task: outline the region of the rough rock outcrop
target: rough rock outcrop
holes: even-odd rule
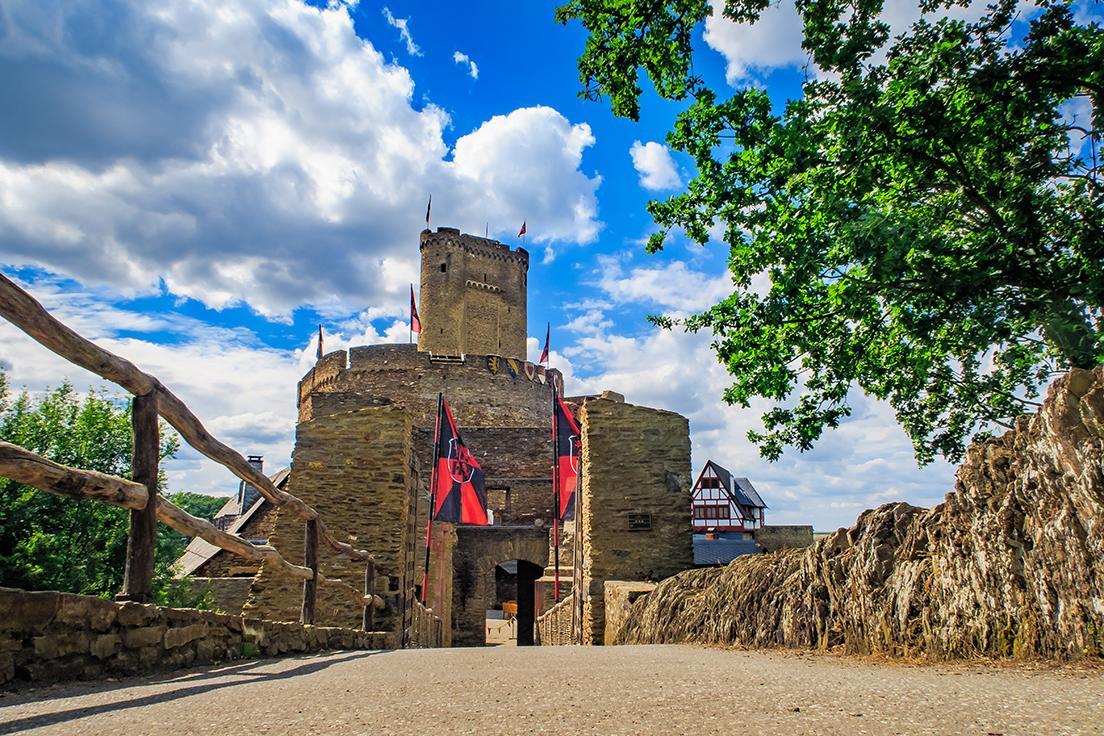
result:
[[[655,591],[633,604],[620,643],[693,642],[755,647],[841,648],[845,652],[934,657],[1104,657],[1104,367],[1093,371],[1075,370],[1055,382],[1038,414],[1021,417],[1005,436],[972,445],[957,475],[955,492],[947,495],[944,503],[928,511],[899,502],[863,512],[853,527],[833,533],[810,548],[739,558],[724,568],[686,571],[661,583]]]

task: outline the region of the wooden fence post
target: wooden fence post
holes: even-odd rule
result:
[[[365,596],[374,595],[376,569],[374,560],[369,560],[365,567],[364,586]],[[374,606],[370,604],[364,607],[362,627],[365,632],[373,630]]]
[[[310,568],[314,574],[313,578],[303,581],[303,597],[301,613],[301,623],[306,624],[314,624],[316,603],[318,563],[318,524],[317,519],[309,519],[305,525],[305,539],[304,566]]]
[[[157,491],[160,444],[159,439],[159,421],[157,395],[153,393],[134,397],[132,403],[132,480],[147,487],[148,500],[144,509],[131,511],[123,587],[122,591],[116,596],[117,600],[149,603],[151,598],[157,525]]]

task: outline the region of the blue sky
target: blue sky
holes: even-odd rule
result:
[[[691,418],[695,471],[710,457],[755,481],[778,523],[812,522],[820,529],[849,524],[862,509],[893,499],[929,506],[953,487],[952,469],[942,463],[917,470],[908,443],[885,405],[855,395],[855,416],[812,452],[765,464],[744,436],[764,407],[726,408],[719,399],[727,379],[703,337],[657,332],[644,321],[649,313],[700,310],[728,292],[724,248],[673,242],[661,256],[645,256],[641,242],[652,231],[646,201],[678,191],[690,174],[687,161],[671,156],[662,141],[681,107],[646,93],[640,123],[614,118],[605,104],[581,101],[575,61],[586,39],[580,26],[553,23],[554,3],[361,3],[308,6],[297,0],[234,2],[167,0],[154,5],[86,0],[44,2],[0,1],[0,266],[74,327],[159,376],[195,408],[213,431],[245,453],[264,452],[272,471],[289,460],[294,426],[294,384],[313,359],[315,326],[324,324],[328,347],[406,340],[406,290],[417,274],[418,240],[428,195],[433,193],[433,221],[513,242],[523,220],[528,222],[530,351],[534,357],[547,320],[553,324],[553,364],[566,372],[569,393],[613,388],[637,403],[673,409]],[[699,33],[696,71],[716,86],[763,84],[778,104],[799,93],[804,64],[792,3],[782,2],[753,30],[713,17]],[[35,391],[69,378],[81,387],[101,384],[1,324],[0,361],[16,385]],[[170,488],[225,494],[235,485],[223,470],[185,450],[168,465]]]

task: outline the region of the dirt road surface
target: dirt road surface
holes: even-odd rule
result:
[[[642,646],[603,648],[546,647],[350,652],[274,660],[255,660],[152,677],[48,687],[0,696],[0,733],[154,735],[202,734],[288,736],[307,734],[388,734],[508,736],[514,734],[902,734],[1104,734],[1104,670],[1007,666],[914,666],[811,654],[724,651],[683,647]]]

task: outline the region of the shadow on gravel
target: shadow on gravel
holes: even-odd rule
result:
[[[81,707],[28,717],[8,722],[0,722],[0,734],[10,734],[36,728],[54,725],[97,715],[162,703],[249,683],[287,679],[316,673],[333,666],[383,653],[386,650],[357,651],[344,657],[340,654],[315,657],[301,665],[289,670],[273,673],[253,670],[288,658],[256,660],[220,668],[218,670],[197,672],[176,678],[159,678],[153,681],[144,678],[121,682],[107,688],[92,688],[75,696],[93,693],[105,693],[134,687],[166,684],[174,689],[138,698],[121,700],[90,707]],[[197,684],[201,681],[233,676],[232,681]]]

